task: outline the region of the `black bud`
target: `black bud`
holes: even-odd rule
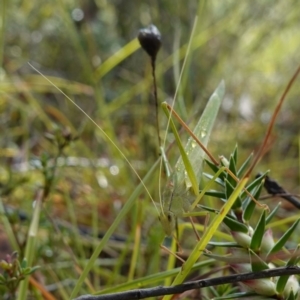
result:
[[[148,27],[143,29],[139,30],[138,39],[140,43],[142,48],[147,52],[150,57],[154,60],[156,59],[156,56],[160,48],[161,44],[161,35],[159,31],[155,25],[149,25]]]

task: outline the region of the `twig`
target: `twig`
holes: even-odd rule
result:
[[[196,289],[224,284],[240,282],[257,279],[267,278],[288,275],[300,274],[300,268],[296,266],[289,266],[287,267],[283,267],[265,270],[258,272],[253,272],[247,273],[237,274],[209,279],[203,279],[189,282],[175,286],[169,287],[159,286],[154,288],[150,288],[140,289],[116,293],[112,294],[102,295],[84,295],[72,300],[122,300],[143,299],[147,298],[152,297],[182,293],[188,290]]]

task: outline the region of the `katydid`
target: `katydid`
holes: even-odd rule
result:
[[[173,130],[177,144],[179,148],[181,155],[176,164],[175,169],[170,178],[162,194],[161,207],[161,211],[159,217],[160,221],[167,236],[172,236],[178,217],[188,216],[188,214],[192,208],[192,204],[200,201],[199,185],[202,172],[202,167],[204,156],[204,151],[198,147],[194,139],[190,137],[184,149],[182,144],[179,135],[171,118],[170,120],[170,124]],[[193,132],[203,145],[207,146],[213,125],[215,120],[225,92],[225,86],[224,81],[222,81],[211,96],[201,117],[198,122]],[[163,107],[167,115],[170,115],[164,103]]]

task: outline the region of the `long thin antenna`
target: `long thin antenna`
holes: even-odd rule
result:
[[[158,100],[157,89],[155,69],[156,69],[156,60],[157,54],[161,46],[161,35],[159,31],[155,25],[151,25],[146,28],[139,31],[138,38],[142,48],[147,52],[151,59],[152,75],[153,80],[154,96],[155,109],[156,121],[156,125],[158,141],[158,148],[160,149],[161,145],[161,141],[159,128],[158,107]]]

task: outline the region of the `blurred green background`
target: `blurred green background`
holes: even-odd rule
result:
[[[170,101],[174,95],[196,15],[198,22],[181,83],[175,108],[185,121],[192,125],[198,119],[207,100],[222,78],[226,84],[226,95],[208,147],[214,155],[229,155],[237,143],[239,147],[241,161],[259,147],[276,104],[299,63],[300,44],[299,39],[300,20],[297,0],[275,1],[192,1],[165,0],[157,1],[128,1],[80,0],[32,1],[1,0],[0,5],[1,21],[0,44],[0,162],[0,179],[2,185],[12,184],[14,190],[3,199],[4,203],[22,209],[30,214],[32,201],[39,186],[43,185],[43,177],[39,169],[32,167],[44,152],[53,157],[58,149],[44,136],[59,129],[69,130],[80,138],[64,151],[65,157],[78,158],[72,162],[61,161],[54,188],[46,204],[48,212],[55,217],[96,228],[101,232],[105,232],[132,190],[139,181],[112,145],[90,121],[48,82],[29,66],[28,61],[49,78],[91,116],[120,147],[142,177],[157,158],[157,142],[153,101],[150,59],[140,48],[136,37],[139,29],[154,23],[162,33],[162,46],[157,58],[158,101]],[[255,171],[271,169],[271,173],[289,192],[298,193],[299,173],[299,140],[298,135],[300,122],[299,79],[288,95],[274,129],[272,146]],[[153,205],[145,198],[140,209],[144,219],[142,235],[149,236],[152,228],[160,230]],[[44,257],[54,257],[55,251],[61,255],[58,248],[50,246],[52,237],[45,234],[48,243],[40,244],[40,254]],[[170,163],[172,167],[180,152],[174,146],[169,153]],[[161,137],[165,134],[166,118],[160,110],[160,123]],[[158,197],[156,176],[149,187],[154,199]],[[131,218],[117,233],[126,236],[131,226]],[[26,178],[27,183],[13,185],[19,178]],[[74,217],[70,216],[70,205],[74,211]],[[188,137],[183,132],[183,140]],[[168,144],[173,137],[168,136]]]
[[[196,14],[199,18],[189,62],[185,70],[179,98],[185,103],[177,108],[185,120],[192,120],[195,110],[199,116],[206,100],[222,77],[226,80],[227,91],[223,109],[220,113],[211,147],[219,154],[227,155],[237,141],[243,151],[246,146],[251,150],[255,149],[261,139],[275,104],[296,67],[299,49],[297,34],[299,23],[296,1],[254,1],[250,3],[231,1],[210,1],[206,3],[197,1],[155,1],[150,4],[145,1],[30,1],[2,1],[2,12],[5,21],[1,33],[1,108],[6,120],[8,112],[26,111],[25,119],[13,125],[20,125],[20,130],[10,142],[14,143],[17,135],[20,140],[24,135],[22,121],[30,131],[30,139],[45,123],[40,111],[34,110],[25,94],[30,91],[32,100],[49,117],[51,107],[57,109],[77,129],[82,129],[85,142],[92,147],[95,156],[103,155],[109,146],[104,142],[96,143],[93,137],[95,130],[80,113],[46,82],[30,68],[27,62],[31,62],[46,75],[55,77],[55,82],[93,117],[102,122],[105,129],[119,139],[132,144],[133,156],[144,160],[148,155],[149,147],[155,147],[155,130],[151,129],[153,116],[149,103],[151,88],[149,60],[145,53],[138,49],[138,42],[132,41],[140,28],[154,22],[161,32],[163,45],[158,57],[159,101],[167,100],[173,96],[178,79],[178,75]],[[276,125],[276,141],[270,155],[278,152],[287,159],[285,169],[293,157],[297,154],[297,135],[299,107],[297,100],[298,90],[294,87]],[[6,121],[2,125],[7,132],[11,124]],[[140,136],[154,139],[146,143]],[[272,163],[277,170],[275,156]]]

